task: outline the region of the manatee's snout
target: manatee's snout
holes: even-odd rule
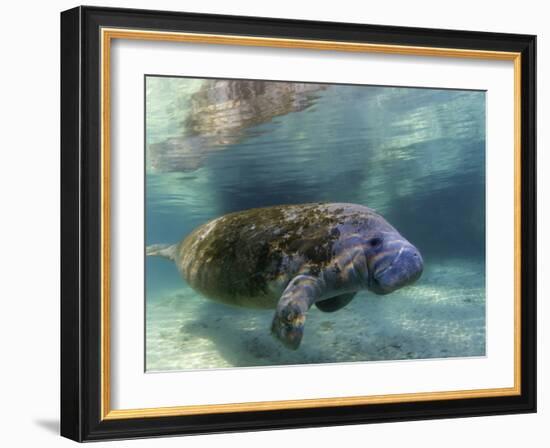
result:
[[[420,278],[423,271],[423,260],[419,250],[407,241],[404,240],[397,243],[389,244],[377,255],[376,262],[371,265],[371,280],[369,289],[378,294],[388,294],[400,288],[413,283]]]

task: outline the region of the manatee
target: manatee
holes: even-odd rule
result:
[[[275,309],[271,330],[272,334],[288,348],[296,350],[302,341],[307,310],[314,305],[323,312],[335,312],[349,304],[359,290],[369,290],[376,294],[387,294],[416,281],[423,271],[423,260],[418,250],[381,216],[366,206],[344,203],[315,203],[298,205],[284,205],[253,209],[227,214],[200,226],[180,242],[172,245],[154,245],[146,248],[147,255],[164,257],[174,260],[179,271],[188,284],[207,298],[230,305],[256,308]]]
[[[285,82],[279,81],[249,80],[208,79],[203,81],[199,90],[192,94],[188,100],[188,109],[181,125],[181,134],[149,145],[149,159],[152,168],[160,172],[192,171],[199,168],[208,154],[225,149],[230,145],[239,143],[249,136],[249,132],[253,127],[269,122],[275,117],[305,110],[313,104],[319,93],[330,86],[325,84]]]

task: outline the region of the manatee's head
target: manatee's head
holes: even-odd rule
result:
[[[411,284],[420,278],[423,271],[423,259],[418,249],[393,229],[374,233],[374,235],[370,235],[365,244],[365,252],[368,274],[368,289],[377,294],[388,294],[400,288]]]

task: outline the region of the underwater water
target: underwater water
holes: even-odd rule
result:
[[[146,87],[146,245],[178,242],[201,224],[228,213],[262,206],[319,202],[346,202],[364,205],[376,210],[422,253],[425,272],[417,282],[383,297],[367,291],[360,292],[348,306],[334,313],[324,313],[313,307],[309,310],[302,345],[295,351],[287,349],[269,334],[274,310],[239,308],[217,303],[194,291],[180,275],[173,261],[156,257],[146,257],[146,370],[155,371],[339,362],[351,362],[477,356],[485,356],[485,92],[456,90],[176,78],[147,76]]]

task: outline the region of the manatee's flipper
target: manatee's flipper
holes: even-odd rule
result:
[[[312,305],[321,295],[321,286],[318,278],[308,275],[297,275],[288,285],[284,291],[278,303],[272,324],[271,329],[272,334],[282,342],[287,348],[295,350],[299,347],[303,336],[303,330],[307,312]]]
[[[316,307],[320,310],[324,312],[334,312],[346,306],[352,301],[356,294],[356,292],[344,294],[327,299],[315,302]]]
[[[160,256],[171,260],[175,260],[177,247],[177,244],[172,245],[166,244],[154,244],[146,247],[146,256]]]

